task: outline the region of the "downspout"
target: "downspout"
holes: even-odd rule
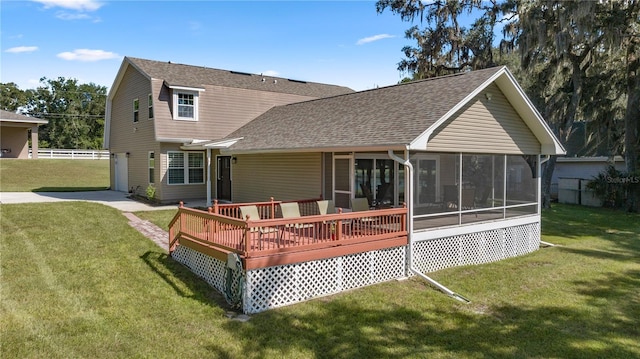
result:
[[[406,160],[399,157],[394,154],[393,150],[388,150],[388,154],[389,158],[405,166],[407,170],[408,182],[408,191],[405,190],[406,199],[408,211],[407,218],[408,252],[407,256],[409,264],[409,270],[419,276],[442,292],[459,301],[466,303],[470,303],[470,300],[452,291],[443,285],[431,278],[425,275],[415,268],[413,264],[413,214],[413,181],[414,183],[413,176],[414,169],[407,155],[407,159]]]

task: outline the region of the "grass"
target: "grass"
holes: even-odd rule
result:
[[[102,190],[109,188],[109,160],[75,160],[53,159],[31,159],[27,160],[3,159],[0,163],[0,192],[60,192]]]
[[[459,303],[434,290],[419,278],[385,283],[254,315],[247,324],[225,318],[226,305],[218,293],[172,259],[160,248],[127,225],[127,219],[115,210],[95,203],[76,203],[2,205],[0,252],[2,256],[0,333],[2,337],[0,357],[38,358],[43,357],[129,358],[133,357],[290,358],[640,358],[640,331],[636,321],[640,316],[640,215],[598,209],[558,205],[543,213],[543,239],[561,246],[542,249],[529,255],[490,264],[447,269],[429,275],[472,300],[471,304]],[[161,211],[154,220],[172,217],[172,211]]]

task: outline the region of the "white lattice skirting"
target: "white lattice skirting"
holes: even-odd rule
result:
[[[406,246],[313,261],[251,270],[246,273],[246,282],[243,300],[243,312],[247,314],[256,313],[351,289],[401,278],[406,276]],[[470,265],[492,262],[533,252],[539,248],[540,240],[539,222],[415,242],[413,248],[414,267],[424,273],[455,266]],[[226,263],[184,246],[179,246],[171,255],[174,259],[186,266],[220,292],[224,294]]]
[[[421,272],[425,273],[456,266],[471,265],[493,262],[512,257],[523,255],[538,250],[540,243],[540,231],[539,222],[521,225],[440,238],[415,242],[413,246],[413,257],[414,267]]]

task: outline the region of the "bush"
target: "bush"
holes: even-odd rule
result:
[[[609,165],[606,169],[601,172],[596,176],[587,184],[587,188],[593,191],[595,196],[602,200],[603,207],[618,208],[622,208],[628,201],[632,189],[635,190],[640,180],[637,176],[632,176],[616,169],[613,165]]]
[[[156,190],[154,186],[153,185],[149,185],[146,190],[146,195],[149,200],[153,201],[155,200]]]

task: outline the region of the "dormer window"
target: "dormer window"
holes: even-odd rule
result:
[[[199,96],[200,92],[205,90],[198,88],[189,88],[185,87],[169,86],[172,90],[173,96],[173,120],[198,121],[198,117],[199,109],[198,110]]]

